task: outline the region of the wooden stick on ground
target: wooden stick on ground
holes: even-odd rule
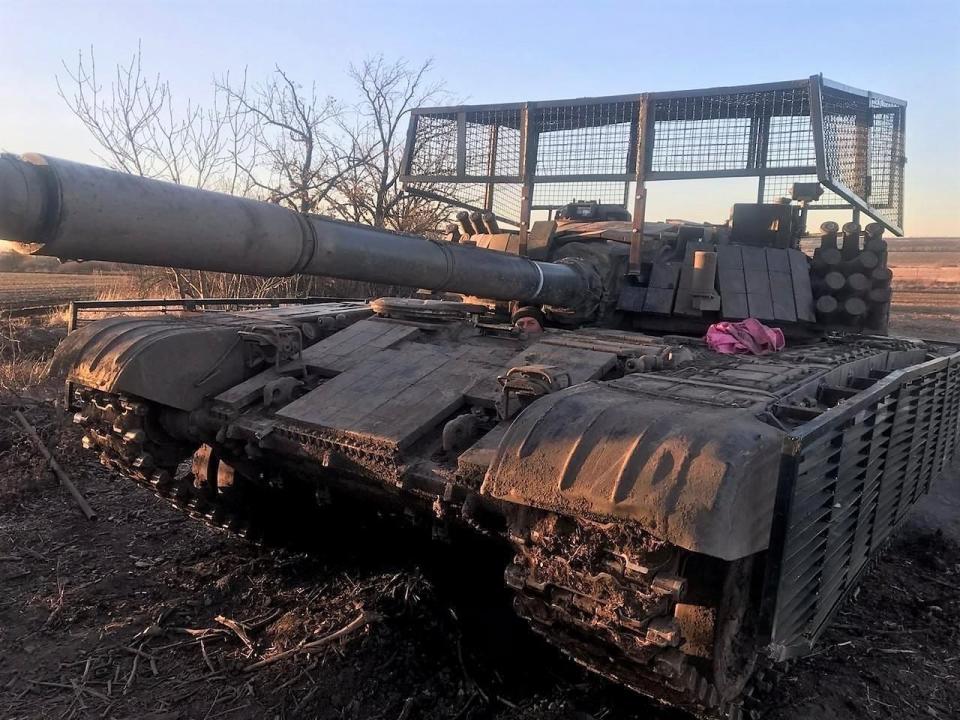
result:
[[[310,642],[302,643],[296,647],[283,651],[247,666],[243,668],[243,672],[254,671],[284,658],[301,653],[313,651],[342,638],[372,623],[381,619],[379,614],[373,612],[363,611],[352,621],[345,626],[321,638]]]
[[[232,630],[248,649],[251,653],[255,653],[255,647],[248,635],[245,627],[236,621],[221,615],[217,615],[214,619],[216,622]]]
[[[96,512],[91,508],[84,497],[44,444],[35,429],[19,410],[15,410],[14,415],[27,433],[31,438],[39,451],[47,461],[50,468],[58,479],[61,485],[66,488],[88,520],[95,520],[97,516]]]

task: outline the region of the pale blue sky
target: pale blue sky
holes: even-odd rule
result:
[[[453,94],[470,102],[501,102],[692,88],[803,78],[818,72],[840,82],[908,100],[906,229],[910,235],[960,235],[960,0],[759,2],[753,0],[646,2],[450,2],[280,2],[116,1],[58,2],[0,0],[0,148],[16,152],[36,151],[91,162],[92,142],[58,97],[54,80],[61,61],[92,45],[103,70],[130,56],[141,39],[146,66],[169,80],[179,97],[206,101],[213,75],[248,67],[252,79],[266,76],[277,63],[304,83],[315,79],[322,90],[341,97],[350,93],[345,67],[374,53],[418,62],[430,56]],[[755,180],[718,183],[651,183],[649,217],[678,216],[721,220],[733,200],[751,200]]]

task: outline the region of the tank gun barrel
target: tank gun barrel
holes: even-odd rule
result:
[[[587,280],[577,266],[534,261],[513,255],[294,212],[273,204],[207,191],[38,155],[5,155],[0,156],[0,238],[28,245],[33,253],[74,260],[96,260],[270,276],[309,274],[459,293],[500,300],[520,300],[564,307],[575,307],[587,291]]]

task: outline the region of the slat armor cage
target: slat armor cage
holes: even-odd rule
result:
[[[533,210],[553,210],[575,199],[632,206],[636,229],[644,220],[646,181],[741,177],[758,177],[757,201],[770,202],[788,194],[792,182],[818,180],[827,190],[811,209],[853,209],[864,213],[894,233],[902,236],[906,102],[845,86],[816,75],[804,80],[695,90],[540,102],[424,108],[412,110],[401,179],[408,192],[471,210],[487,210],[525,235]]]

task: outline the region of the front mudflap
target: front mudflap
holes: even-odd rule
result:
[[[585,516],[601,520],[630,520],[657,537],[687,549],[729,561],[764,550],[768,544],[784,433],[756,418],[767,400],[756,395],[713,397],[701,394],[658,396],[655,377],[635,375],[609,383],[590,382],[542,397],[526,408],[507,430],[485,478],[481,491],[495,498],[573,516]]]

